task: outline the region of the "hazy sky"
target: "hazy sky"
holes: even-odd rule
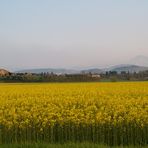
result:
[[[97,67],[102,67],[108,65],[119,64],[123,63],[137,55],[143,55],[148,56],[148,0],[1,0],[0,3],[0,67],[11,69],[20,68],[18,69],[29,68],[50,67],[54,68],[65,67],[63,68],[86,67],[92,66]]]

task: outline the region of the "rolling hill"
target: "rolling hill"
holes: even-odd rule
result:
[[[46,72],[51,73],[52,72],[56,74],[68,74],[79,73],[79,71],[70,69],[61,69],[47,68],[42,68],[40,69],[28,69],[16,71],[14,72],[19,73],[37,73],[35,74],[44,73],[48,73]]]
[[[123,71],[125,71],[131,73],[137,72],[135,73],[142,71],[148,70],[148,67],[141,66],[133,65],[121,65],[123,66],[118,66],[111,69],[111,71],[117,71],[119,73]]]

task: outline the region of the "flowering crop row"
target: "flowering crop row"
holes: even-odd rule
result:
[[[123,83],[84,83],[40,84],[0,84],[0,143],[27,142],[32,142],[43,141],[52,143],[59,142],[61,143],[66,142],[83,142],[85,141],[97,143],[102,143],[112,145],[127,145],[131,144],[136,145],[144,145],[148,144],[148,82],[131,82],[129,83],[125,82]]]

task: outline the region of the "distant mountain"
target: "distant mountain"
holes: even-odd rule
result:
[[[121,73],[123,71],[129,72],[131,73],[143,71],[148,70],[148,67],[135,65],[123,64],[122,65],[118,65],[114,66],[104,69],[100,69],[96,68],[88,69],[80,71],[81,70],[65,69],[54,69],[50,68],[44,69],[29,69],[17,71],[14,72],[19,73],[37,73],[35,74],[44,73],[48,73],[46,72],[50,73],[52,72],[56,74],[71,74],[86,73],[98,74],[105,73],[107,71],[118,71],[116,72]]]
[[[94,69],[96,68],[92,69],[89,69],[81,71],[81,72],[86,73],[90,73],[94,74],[95,73],[99,74],[104,73],[107,71],[116,71],[118,73],[122,73],[120,72],[124,71],[132,73],[137,72],[135,73],[142,71],[148,70],[148,67],[140,66],[136,65],[124,64],[120,64],[122,65],[118,65],[107,68],[101,69],[96,69],[98,68]]]
[[[137,56],[130,60],[128,63],[132,65],[135,65],[148,67],[148,57],[146,56],[140,55],[138,56]]]
[[[45,68],[41,69],[28,69],[17,71],[14,72],[19,73],[37,73],[35,74],[43,73],[47,73],[47,72],[51,73],[52,72],[56,74],[69,74],[80,73],[80,71],[69,69],[61,69],[47,68],[43,69]]]
[[[123,64],[114,66],[107,68],[102,69],[96,68],[85,68],[84,70],[76,69],[78,70],[68,69],[60,68],[62,69],[54,68],[49,68],[33,69],[28,69],[17,71],[15,72],[18,73],[37,73],[37,74],[41,73],[45,73],[49,72],[50,73],[52,72],[56,74],[70,74],[87,73],[98,74],[105,73],[107,71],[117,71],[119,73],[122,71],[130,72],[131,73],[143,71],[148,70],[148,57],[144,56],[138,56],[132,59],[133,60],[128,61],[128,64]]]
[[[148,70],[148,67],[133,65],[118,65],[114,67],[110,70],[113,71],[117,71],[119,73],[122,71],[130,72],[131,73],[143,71]]]

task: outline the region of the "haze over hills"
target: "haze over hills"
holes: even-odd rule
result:
[[[135,65],[148,67],[148,57],[147,56],[139,55],[135,57],[128,61],[128,64]]]
[[[61,68],[63,69],[58,68],[60,69],[56,68],[58,69],[52,68],[43,68],[39,69],[26,69],[18,71],[15,72],[22,73],[38,73],[36,74],[43,73],[48,73],[46,72],[51,73],[52,72],[56,74],[71,74],[78,73],[81,71],[71,69],[67,69]]]
[[[93,69],[83,70],[83,72],[87,73],[91,73],[89,72],[94,73],[105,73],[107,71],[116,71],[117,73],[121,73],[123,71],[131,73],[143,71],[148,70],[148,67],[133,65],[127,65],[121,64],[123,65],[118,65],[110,67],[111,68],[101,69]]]
[[[128,61],[126,64],[121,64],[113,66],[108,67],[110,68],[106,68],[100,69],[98,68],[83,70],[83,72],[89,73],[87,72],[96,73],[104,73],[106,71],[117,71],[119,73],[122,71],[130,72],[130,73],[143,71],[148,70],[148,57],[146,56],[141,55],[137,56]]]
[[[137,72],[135,73],[142,71],[148,70],[148,67],[141,66],[135,65],[125,65],[121,66],[118,66],[112,69],[112,71],[117,71],[119,73],[123,72],[121,71],[125,71],[131,73]]]
[[[129,72],[131,73],[143,71],[148,70],[148,67],[133,65],[116,65],[118,66],[109,67],[111,68],[101,69],[96,68],[94,69],[79,70],[65,69],[50,69],[52,68],[46,69],[31,69],[19,71],[15,71],[18,73],[37,73],[37,74],[41,73],[45,73],[49,72],[50,73],[52,72],[56,74],[71,74],[86,73],[90,73],[95,74],[95,73],[99,74],[104,73],[107,71],[116,71],[117,73],[121,73],[123,71]]]
[[[99,73],[97,74],[103,73],[107,71],[117,71],[119,73],[122,71],[130,72],[130,73],[143,71],[148,70],[148,57],[144,56],[137,56],[133,58],[134,59],[129,60],[127,64],[121,64],[113,66],[111,66],[107,68],[106,67],[102,69],[95,67],[97,68],[91,68],[77,69],[73,69],[57,68],[47,68],[27,69],[16,71],[14,72],[23,73],[38,73],[47,72],[51,73],[52,72],[58,74],[68,74],[85,73]]]

